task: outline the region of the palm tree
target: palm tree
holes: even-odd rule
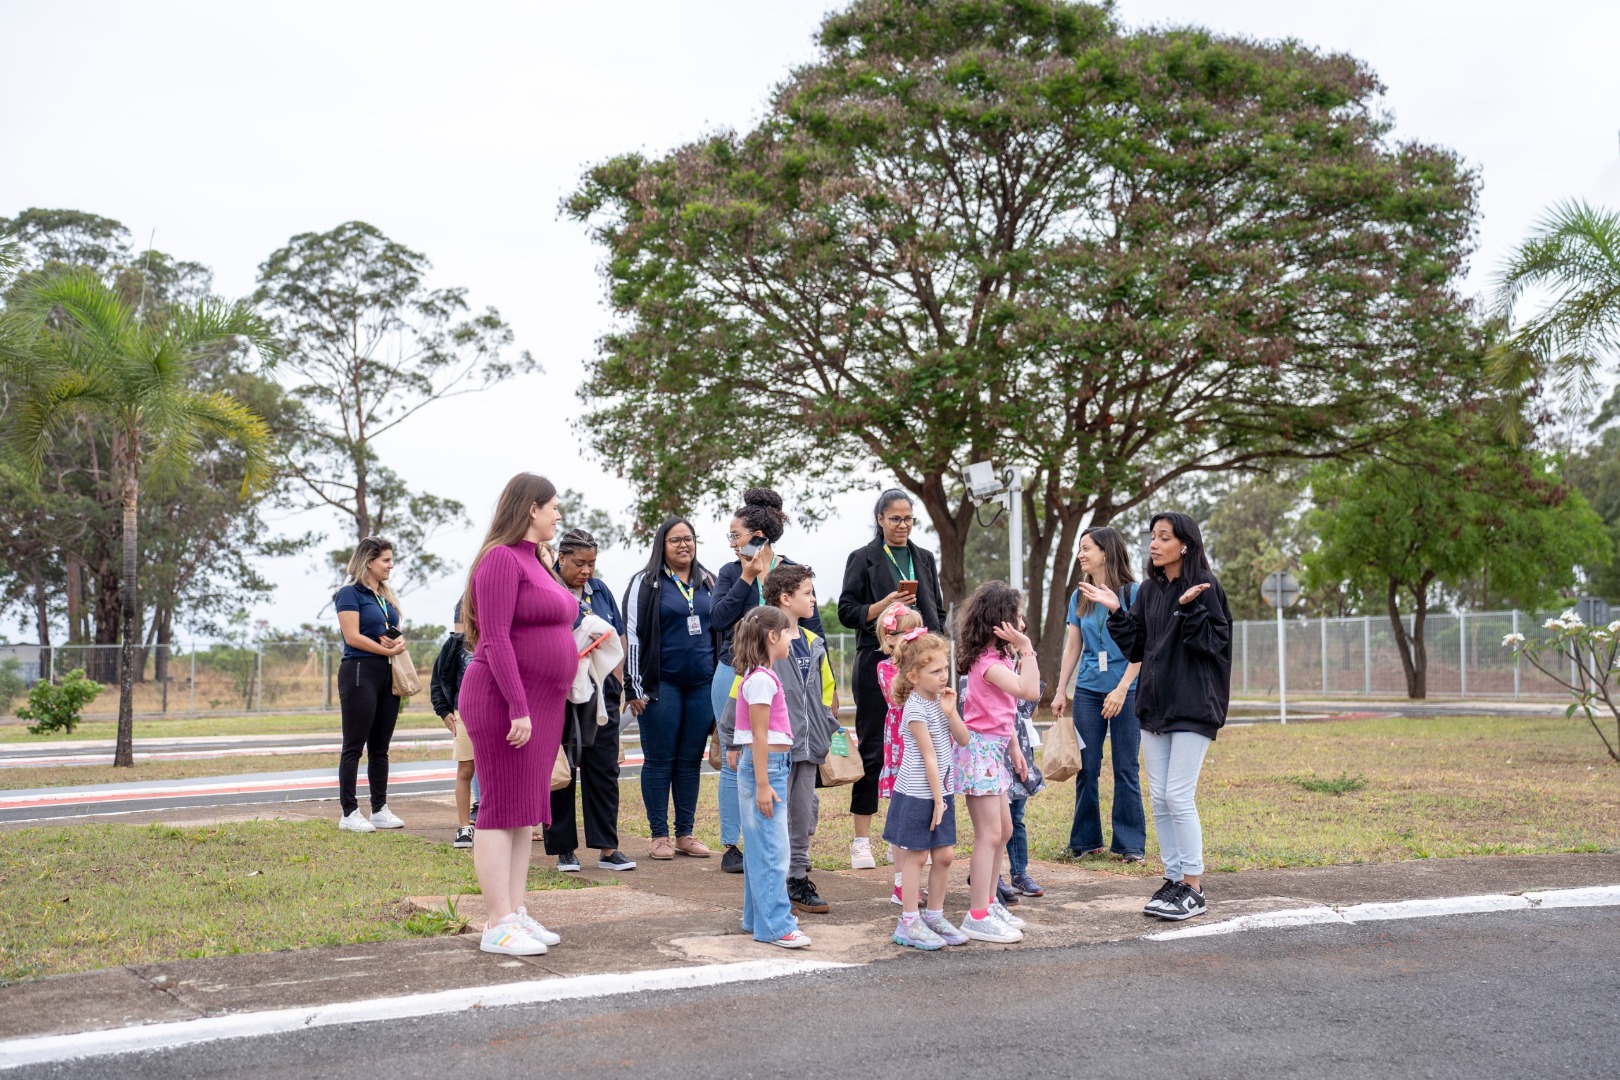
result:
[[[1508,321],[1529,294],[1550,294],[1547,303],[1518,325],[1512,335],[1494,354],[1497,381],[1506,389],[1515,392],[1544,377],[1551,379],[1555,388],[1585,403],[1596,393],[1604,355],[1620,351],[1620,214],[1578,201],[1559,202],[1538,222],[1530,237],[1516,249],[1495,279],[1497,315]]]
[[[235,442],[245,459],[244,495],[264,484],[270,477],[270,432],[263,419],[229,395],[193,390],[195,365],[207,352],[245,340],[269,363],[279,356],[270,325],[247,304],[212,299],[142,320],[135,306],[95,276],[81,270],[56,274],[26,285],[12,316],[29,331],[21,345],[14,343],[0,355],[14,393],[10,439],[26,467],[37,477],[53,440],[78,417],[105,428],[121,493],[122,533],[121,642],[119,716],[115,765],[132,766],[133,693],[139,641],[136,596],[138,557],[137,513],[143,482],[158,486],[184,469],[207,435]]]

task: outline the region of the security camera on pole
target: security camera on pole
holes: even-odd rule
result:
[[[1009,584],[1021,594],[1025,593],[1025,572],[1023,546],[1022,491],[1022,470],[1016,466],[1005,468],[998,476],[992,462],[977,462],[966,468],[964,479],[970,498],[976,506],[994,502],[1007,509],[1009,516]]]
[[[1287,724],[1286,694],[1286,643],[1283,616],[1283,609],[1296,603],[1300,596],[1300,584],[1294,575],[1285,571],[1269,573],[1262,584],[1262,596],[1265,602],[1274,607],[1276,614],[1278,653],[1278,681],[1281,724]]]

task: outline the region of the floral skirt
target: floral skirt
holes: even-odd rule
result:
[[[955,756],[958,792],[970,796],[1007,795],[1012,779],[1006,761],[1010,736],[996,737],[970,731],[968,745],[956,747]]]

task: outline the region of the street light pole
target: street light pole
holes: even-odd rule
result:
[[[1009,513],[1009,584],[1022,595],[1026,595],[1023,532],[1023,518],[1021,494],[1023,478],[1022,470],[1015,465],[1007,469],[1004,474],[1007,486],[1006,496]]]

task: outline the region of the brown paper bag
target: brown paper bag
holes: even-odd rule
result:
[[[1081,771],[1081,759],[1079,743],[1072,716],[1056,717],[1046,733],[1041,751],[1040,771],[1047,782],[1061,782],[1071,779]]]
[[[393,655],[389,658],[392,676],[392,691],[395,696],[406,698],[422,692],[423,688],[408,649]]]
[[[819,767],[819,774],[823,786],[828,787],[852,784],[861,779],[864,774],[864,767],[854,739],[841,729],[833,735],[827,758]]]
[[[565,750],[559,747],[551,773],[550,790],[555,791],[562,790],[568,787],[572,779],[572,770]]]
[[[721,737],[717,726],[711,727],[708,754],[708,762],[711,768],[717,773],[721,770],[724,760],[724,749],[721,745]]]

